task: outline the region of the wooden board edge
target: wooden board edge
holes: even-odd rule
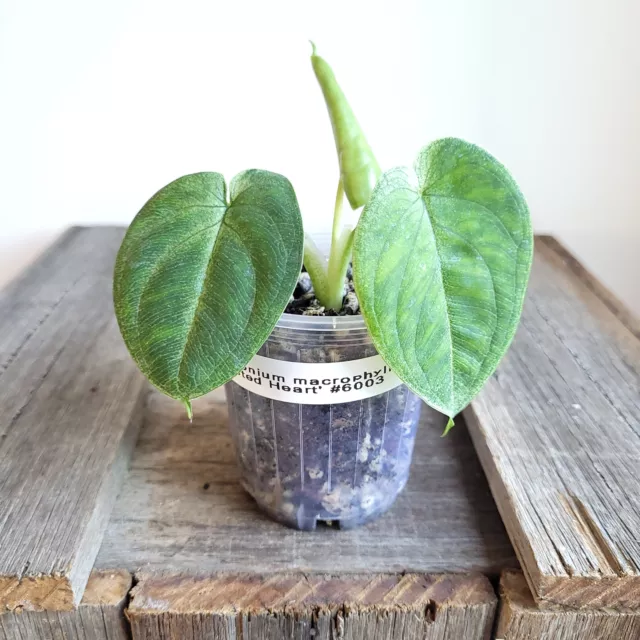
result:
[[[586,610],[607,607],[614,607],[627,606],[640,609],[640,576],[634,575],[619,575],[615,577],[585,576],[553,576],[541,575],[536,582],[535,600],[538,607],[568,606],[573,608]],[[534,580],[528,575],[528,582]]]
[[[259,637],[267,640],[283,637],[311,637],[321,640],[337,637],[387,637],[391,640],[409,637],[453,639],[465,628],[467,640],[488,640],[493,626],[497,604],[496,595],[487,578],[481,575],[452,575],[390,574],[330,576],[294,573],[263,576],[240,574],[220,574],[208,577],[181,575],[139,575],[126,614],[130,622],[134,640],[151,640],[177,637],[196,628],[199,632],[193,636],[230,640],[240,637]]]
[[[133,584],[133,577],[128,571],[121,569],[116,569],[112,570],[93,570],[90,576],[81,602],[79,607],[104,606],[124,606],[127,600]]]
[[[51,640],[52,638],[70,640],[130,640],[130,631],[125,615],[125,609],[134,577],[127,571],[119,570],[108,571],[92,571],[83,598],[77,609],[64,611],[33,611],[16,609],[12,611],[0,612],[0,639],[5,640]]]
[[[497,508],[519,562],[524,571],[525,576],[531,590],[540,598],[538,587],[543,577],[537,572],[537,564],[532,546],[530,545],[518,518],[512,497],[499,472],[487,444],[486,434],[472,403],[462,412],[468,431],[486,477]]]
[[[51,574],[53,575],[30,576],[0,576],[0,611],[21,611],[25,610],[34,611],[46,609],[61,611],[73,610],[78,598],[71,579],[68,574]]]
[[[640,637],[640,610],[616,607],[580,609],[559,605],[540,607],[529,590],[524,574],[517,571],[504,571],[501,577],[499,592],[500,601],[496,618],[495,636],[496,640],[530,640],[534,638],[549,639],[570,637],[582,640],[599,640],[603,638],[622,639]]]
[[[386,607],[426,606],[430,602],[442,607],[487,605],[498,603],[495,593],[487,578],[479,574],[445,574],[429,575],[417,574],[331,575],[294,572],[264,576],[251,574],[217,574],[213,576],[196,576],[185,574],[136,574],[137,585],[132,589],[128,612],[130,616],[143,612],[148,614],[170,612],[184,614],[244,609],[277,611],[287,609],[293,600],[300,607],[329,607],[347,604],[355,609]]]
[[[94,512],[85,532],[83,544],[78,548],[73,569],[70,573],[74,596],[73,606],[77,606],[83,597],[104,537],[111,514],[115,506],[118,497],[123,488],[124,483],[145,415],[145,409],[149,395],[149,385],[141,374],[139,378],[140,391],[132,409],[129,423],[121,438],[119,445],[114,453],[111,468],[105,477],[97,498]],[[48,606],[43,608],[52,609]]]

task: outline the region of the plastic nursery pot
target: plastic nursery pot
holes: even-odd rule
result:
[[[373,519],[388,509],[407,482],[421,406],[421,401],[385,367],[372,344],[361,316],[319,317],[284,314],[265,345],[240,375],[225,386],[231,429],[234,439],[243,485],[264,512],[277,521],[297,529],[314,530],[319,521],[346,529],[356,527]]]

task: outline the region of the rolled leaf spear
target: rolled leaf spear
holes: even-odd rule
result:
[[[328,265],[324,257],[309,235],[305,235],[305,248],[304,263],[313,281],[316,295],[322,305],[337,312],[341,310],[344,291],[344,279],[351,257],[354,236],[353,229],[342,225],[343,203],[345,194],[353,210],[366,205],[381,173],[380,168],[359,124],[328,63],[318,55],[315,44],[311,42],[312,47],[311,64],[324,97],[332,127],[340,169],[340,178],[337,191],[333,218],[331,248]]]
[[[380,168],[359,124],[328,63],[318,55],[315,44],[311,41],[312,51],[311,60],[314,72],[324,96],[332,126],[340,168],[342,186],[352,208],[357,209],[365,205],[369,200],[372,191],[381,173]]]

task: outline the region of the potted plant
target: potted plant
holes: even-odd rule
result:
[[[412,169],[397,168],[382,172],[330,68],[313,48],[311,62],[328,107],[338,154],[340,173],[328,255],[305,233],[294,190],[285,177],[262,170],[247,170],[226,183],[221,174],[208,172],[183,176],[163,188],[146,203],[128,229],[117,258],[114,277],[115,310],[125,343],[143,373],[161,391],[183,403],[191,417],[191,400],[225,384],[231,425],[244,486],[266,512],[282,523],[301,529],[314,529],[318,521],[336,522],[342,529],[359,525],[387,510],[406,483],[422,401],[450,417],[445,432],[453,426],[453,417],[470,402],[496,368],[513,338],[520,316],[533,254],[531,222],[525,200],[505,167],[476,145],[453,138],[434,141],[421,151]],[[342,224],[344,206],[362,210],[355,229]]]

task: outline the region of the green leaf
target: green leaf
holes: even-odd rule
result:
[[[128,349],[142,371],[153,384],[168,395],[186,402],[225,383],[239,372],[264,343],[284,309],[295,287],[302,263],[303,243],[302,221],[293,188],[285,177],[265,171],[251,170],[238,175],[230,182],[230,205],[226,199],[226,186],[222,174],[201,173],[184,176],[169,184],[152,197],[138,214],[127,232],[117,257],[114,278],[114,303],[120,329]]]
[[[356,228],[353,259],[355,287],[367,326],[379,353],[403,381],[427,403],[452,417],[469,403],[496,368],[514,336],[520,316],[532,260],[533,240],[529,213],[524,198],[509,173],[495,158],[476,146],[458,139],[441,139],[423,149],[413,170],[395,169],[383,174]]]

